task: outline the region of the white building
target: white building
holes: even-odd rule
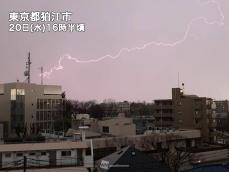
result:
[[[26,157],[27,164],[28,168],[36,166],[48,166],[52,167],[59,166],[74,166],[93,167],[93,153],[90,153],[90,155],[86,155],[86,150],[88,147],[86,142],[78,141],[80,142],[69,142],[47,143],[24,144],[5,144],[0,146],[0,168],[19,168],[24,161],[24,157]]]
[[[133,120],[132,118],[128,118],[123,114],[119,114],[118,117],[114,117],[110,119],[107,119],[98,121],[98,124],[99,132],[103,134],[114,136],[121,136],[136,135],[136,126],[133,122]]]

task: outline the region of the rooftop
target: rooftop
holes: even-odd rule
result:
[[[86,143],[84,142],[76,142],[64,141],[66,142],[50,143],[36,143],[18,144],[6,144],[0,145],[0,152],[19,152],[36,151],[55,150],[73,149],[83,149],[88,147]]]

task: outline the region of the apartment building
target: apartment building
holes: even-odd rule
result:
[[[229,101],[227,100],[216,100],[218,101],[214,101],[216,105],[216,119],[217,125],[216,129],[220,131],[229,131]]]
[[[27,133],[32,133],[38,130],[47,129],[53,129],[54,122],[57,118],[61,118],[63,113],[63,96],[61,86],[55,85],[42,85],[26,83],[14,82],[16,83],[12,83],[0,84],[0,122],[3,126],[4,137],[7,137],[16,133],[17,128],[25,128]]]
[[[214,138],[212,134],[215,129],[216,125],[215,103],[214,103],[213,99],[205,97],[201,97],[194,95],[188,95],[184,94],[183,89],[179,88],[172,88],[172,99],[163,99],[154,101],[154,111],[155,123],[156,127],[182,129],[198,129],[201,131],[201,135],[204,141],[209,141]]]
[[[177,128],[195,129],[199,129],[201,132],[201,137],[204,139],[202,140],[207,142],[213,140],[213,133],[215,129],[216,125],[215,114],[215,104],[211,98],[203,97],[199,97],[195,95],[186,95],[184,94],[182,89],[178,88],[173,88],[172,91],[173,110],[174,116],[174,127]]]
[[[173,127],[174,119],[173,109],[172,100],[170,99],[157,99],[159,100],[154,100],[154,109],[155,125],[158,127],[167,128],[171,128]]]

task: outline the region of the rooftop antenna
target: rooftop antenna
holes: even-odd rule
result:
[[[184,83],[182,83],[182,88],[184,94]]]
[[[24,72],[24,76],[28,77],[26,79],[29,84],[30,84],[31,77],[30,73],[30,69],[32,62],[31,64],[30,53],[29,51],[28,56],[28,61],[26,63],[26,71]]]
[[[43,76],[44,72],[43,71],[43,66],[42,66],[38,69],[40,69],[40,73],[41,81],[41,85],[43,85],[44,74]]]
[[[178,88],[180,88],[180,80],[179,82],[180,77],[179,76],[179,71],[178,74],[178,81],[177,85],[178,83]]]

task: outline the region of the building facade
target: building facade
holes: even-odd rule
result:
[[[175,118],[174,123],[175,128],[197,129],[201,130],[201,137],[204,139],[202,140],[207,142],[213,139],[213,133],[215,129],[216,125],[215,114],[215,105],[213,101],[213,99],[205,97],[199,97],[195,95],[186,95],[184,94],[182,89],[178,88],[173,88],[172,91],[172,96],[174,115]]]
[[[155,125],[160,128],[172,128],[174,123],[174,118],[173,109],[172,100],[170,99],[157,99],[159,100],[154,100],[154,105],[153,107],[154,109]]]
[[[101,120],[98,121],[98,128],[99,132],[105,135],[114,136],[121,136],[136,135],[136,126],[133,122],[133,119],[131,118],[125,117],[125,115],[123,114],[119,114],[118,116],[113,118]]]
[[[220,131],[227,131],[228,133],[229,129],[229,101],[227,100],[217,100],[219,101],[215,101],[216,107],[216,117],[217,125],[216,129]]]
[[[61,86],[53,85],[42,85],[23,83],[16,82],[17,83],[0,84],[0,123],[3,124],[3,129],[4,137],[7,137],[18,132],[17,130],[22,129],[28,133],[33,133],[38,130],[47,129],[53,129],[54,125],[54,121],[58,118],[61,118],[63,113],[63,96]]]
[[[172,88],[172,99],[163,99],[154,101],[154,115],[156,123],[156,127],[163,128],[187,129],[198,129],[201,131],[201,135],[204,141],[209,141],[209,138],[213,140],[213,135],[210,133],[213,133],[215,129],[216,125],[215,103],[214,103],[213,99],[205,97],[199,97],[195,95],[188,95],[184,94],[183,89],[179,88]]]
[[[27,164],[27,168],[42,167],[47,167],[70,166],[93,167],[93,155],[92,150],[85,141],[71,142],[63,142],[50,143],[16,144],[7,144],[1,145],[0,150],[0,170],[8,169],[12,168],[17,169],[23,166],[20,165],[24,163],[24,157],[26,157]],[[89,149],[89,153],[85,153],[87,149]]]

